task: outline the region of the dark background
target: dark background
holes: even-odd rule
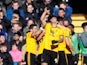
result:
[[[73,9],[73,13],[80,13],[87,14],[87,0],[69,0],[69,4]]]

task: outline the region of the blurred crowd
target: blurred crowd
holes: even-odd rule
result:
[[[79,58],[79,54],[82,54],[84,64],[87,65],[87,44],[87,23],[83,23],[82,25],[84,32],[79,36],[74,30],[74,25],[72,24],[72,20],[71,18],[73,11],[72,7],[69,6],[67,2],[67,0],[29,0],[0,0],[0,65],[77,65],[78,63]]]

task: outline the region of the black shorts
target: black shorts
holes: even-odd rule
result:
[[[58,65],[67,65],[66,59],[66,55],[65,55],[64,51],[59,51],[58,54],[59,58],[58,61]]]
[[[57,53],[56,52],[44,49],[41,59],[41,62],[44,63],[48,63],[48,65],[58,65],[55,63],[55,59],[57,58]]]
[[[79,58],[79,54],[75,54],[77,55],[73,55],[72,62],[73,60],[73,64],[71,65],[77,65],[78,63]]]
[[[38,54],[37,61],[38,61],[37,65],[41,65],[41,60],[42,54],[40,54],[39,56]]]
[[[68,64],[69,65],[77,65],[78,63],[79,58],[79,54],[74,55],[70,54],[67,54]]]
[[[27,51],[26,56],[26,65],[36,65],[37,64],[36,59],[36,55],[31,53],[28,53]]]
[[[83,56],[83,64],[86,65],[87,65],[87,56]]]

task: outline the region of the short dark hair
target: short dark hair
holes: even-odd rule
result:
[[[4,36],[4,33],[0,33],[0,36]]]
[[[48,17],[48,21],[50,21],[50,19],[54,17],[57,18],[57,16],[51,15]]]
[[[22,17],[20,15],[20,12],[17,10],[15,10],[14,9],[13,14],[16,14],[20,16],[18,17]]]
[[[18,1],[17,0],[13,0],[12,2],[12,6],[14,3],[18,3]]]
[[[12,46],[15,45],[18,47],[18,43],[17,45],[14,41],[12,44]]]
[[[64,19],[64,21],[70,21],[68,19]]]
[[[62,8],[58,8],[60,9],[57,11],[63,10],[64,12],[66,11]]]
[[[69,24],[69,27],[70,25],[73,29],[74,27],[74,25],[73,24]]]
[[[64,21],[64,18],[60,17],[57,17],[57,20],[60,21]]]
[[[38,26],[35,24],[31,24],[29,28],[29,29],[33,29],[34,26]]]
[[[64,19],[64,21],[68,21],[69,25],[70,23],[70,21],[68,19]]]
[[[32,20],[35,25],[35,20],[32,18],[30,16],[28,20],[25,21],[29,22],[27,21]]]
[[[2,10],[0,10],[1,13],[4,13],[4,11]]]
[[[4,43],[0,44],[0,47],[6,46],[7,48],[6,44],[2,44]]]
[[[0,10],[0,12],[3,12],[3,10]]]
[[[14,41],[11,45],[11,50],[12,48],[12,46],[15,45],[18,47],[19,50],[19,48],[18,43],[17,45]]]
[[[87,22],[84,22],[81,27],[82,27],[84,30],[85,26],[87,26]]]
[[[18,34],[16,35],[21,36],[21,33],[20,32],[17,32],[13,34],[15,35]]]

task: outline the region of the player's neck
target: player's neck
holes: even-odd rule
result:
[[[51,23],[52,27],[57,27],[57,24],[55,23]]]

